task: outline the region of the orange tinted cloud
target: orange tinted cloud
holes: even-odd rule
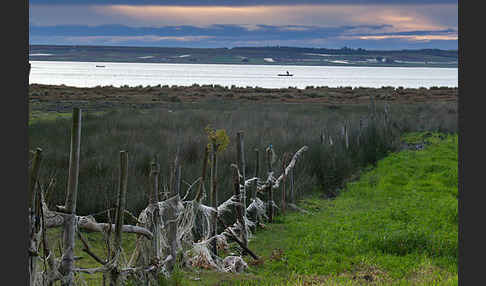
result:
[[[411,41],[421,41],[442,40],[458,40],[458,36],[457,34],[455,35],[378,35],[362,36],[354,37],[363,40],[374,40],[395,39],[403,39]]]
[[[328,4],[326,5],[318,5],[242,6],[238,7],[218,6],[144,6],[124,5],[98,6],[97,11],[108,16],[121,16],[127,18],[132,22],[140,21],[140,25],[153,25],[157,26],[174,25],[185,25],[208,26],[215,24],[223,24],[246,25],[250,27],[257,25],[295,25],[322,26],[361,25],[380,25],[384,24],[394,26],[387,32],[413,30],[437,30],[451,28],[457,28],[457,22],[458,6],[453,4],[405,5],[344,5]],[[443,11],[439,14],[428,15],[432,11]]]

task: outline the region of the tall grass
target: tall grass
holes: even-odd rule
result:
[[[295,153],[303,144],[310,147],[296,167],[295,174],[297,195],[301,196],[318,188],[326,195],[332,196],[347,178],[364,166],[374,163],[390,151],[399,148],[399,136],[402,132],[429,130],[447,132],[457,132],[456,103],[391,105],[391,123],[384,129],[382,114],[383,104],[377,104],[378,115],[375,123],[370,122],[367,128],[362,130],[358,146],[359,118],[369,116],[369,105],[343,105],[331,106],[316,104],[253,103],[236,101],[217,100],[204,103],[169,103],[166,108],[146,110],[113,110],[101,116],[83,113],[78,203],[77,212],[84,215],[96,213],[113,205],[117,181],[118,151],[127,149],[129,156],[129,171],[127,201],[127,208],[137,214],[147,203],[149,163],[156,156],[161,166],[161,190],[166,183],[170,164],[178,147],[182,158],[182,181],[190,183],[200,176],[204,150],[207,140],[204,128],[209,125],[217,129],[225,129],[231,140],[227,149],[219,155],[218,188],[220,201],[226,200],[232,193],[230,164],[236,162],[236,132],[244,130],[246,165],[246,173],[253,175],[255,168],[255,148],[259,149],[261,153],[271,143],[279,157],[275,165],[277,173],[281,172],[281,159],[284,152]],[[48,195],[48,204],[63,204],[67,179],[71,120],[67,119],[34,122],[29,127],[29,144],[31,149],[39,147],[44,150],[44,159],[41,172],[41,183],[46,184],[51,175],[56,178],[56,183]],[[351,127],[349,135],[349,149],[345,148],[343,138],[339,137],[344,120],[349,120]],[[321,144],[320,136],[324,129],[333,139],[334,145]],[[266,177],[266,170],[260,168],[260,177]],[[265,166],[262,158],[259,166]]]

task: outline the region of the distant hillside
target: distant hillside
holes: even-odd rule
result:
[[[281,65],[309,65],[362,66],[395,66],[440,67],[458,67],[458,50],[425,49],[421,50],[387,50],[383,51],[345,48],[338,49],[286,47],[246,47],[224,48],[175,48],[153,47],[128,47],[106,46],[68,46],[30,45],[29,60],[112,62],[175,63],[227,64],[258,64]]]

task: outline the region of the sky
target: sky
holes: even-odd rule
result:
[[[301,1],[281,0],[170,0],[163,1],[147,0],[29,0],[29,44],[136,46],[212,48],[251,46],[282,46],[324,48],[360,48],[372,50],[390,50],[431,48],[438,49],[458,49],[458,0],[424,0],[420,1],[370,0],[305,0]]]

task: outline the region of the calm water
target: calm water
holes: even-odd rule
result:
[[[234,85],[243,87],[250,86],[255,86],[267,88],[285,88],[290,86],[300,88],[308,86],[322,86],[337,87],[341,86],[364,87],[400,86],[413,88],[439,86],[458,87],[458,68],[412,68],[390,67],[344,67],[310,66],[246,65],[194,64],[131,63],[64,62],[56,61],[31,61],[30,83],[64,85],[79,87],[89,87],[110,85],[117,86],[127,85],[131,86],[164,85],[173,85],[188,86],[194,84],[218,84],[224,86]],[[288,71],[292,73],[293,77],[281,77],[277,75]],[[100,64],[106,67],[95,67]]]

